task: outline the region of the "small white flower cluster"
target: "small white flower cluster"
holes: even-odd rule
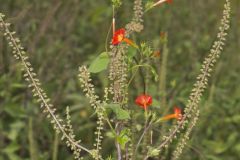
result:
[[[179,134],[181,130],[183,131],[186,127],[186,130],[182,137],[179,140],[179,142],[173,154],[173,158],[174,160],[178,159],[181,154],[183,149],[186,144],[190,134],[198,119],[200,111],[199,110],[198,106],[201,99],[203,93],[207,87],[208,81],[211,75],[212,70],[216,62],[219,57],[221,52],[223,51],[223,47],[225,44],[227,33],[228,28],[229,30],[230,9],[230,1],[226,0],[226,2],[224,6],[223,15],[219,29],[219,32],[217,36],[217,40],[215,41],[209,54],[205,59],[202,66],[201,72],[197,78],[197,80],[193,88],[189,97],[188,103],[185,109],[185,113],[181,121],[178,122],[178,124],[169,129],[169,133],[168,136],[163,136],[163,142],[156,148],[162,150],[160,149],[167,148],[169,144],[170,143],[171,143],[173,139],[176,139],[178,132]]]
[[[71,118],[68,106],[66,110],[66,118],[65,122],[56,112],[56,108],[51,104],[50,100],[45,92],[42,88],[41,84],[22,46],[19,39],[15,37],[15,32],[10,32],[9,28],[10,24],[4,21],[4,15],[0,13],[0,27],[3,31],[4,35],[8,41],[9,46],[13,49],[13,54],[15,58],[21,62],[25,80],[28,82],[33,95],[41,105],[41,107],[49,119],[57,133],[62,133],[62,138],[73,152],[75,156],[75,159],[81,159],[80,154],[81,151],[85,151],[91,155],[93,159],[99,160],[103,159],[100,152],[103,139],[103,134],[104,120],[107,120],[113,130],[111,123],[106,116],[106,111],[104,106],[108,101],[112,101],[114,103],[121,104],[120,107],[124,108],[128,106],[128,89],[128,67],[126,53],[127,53],[128,45],[124,44],[120,44],[117,46],[111,46],[111,51],[108,52],[110,58],[109,73],[108,77],[110,81],[109,88],[105,88],[104,92],[103,101],[99,100],[99,96],[96,95],[95,89],[89,72],[86,66],[79,67],[79,79],[84,93],[89,100],[97,115],[96,141],[93,150],[89,150],[80,144],[81,140],[76,140],[71,123]],[[200,113],[198,106],[203,93],[207,87],[211,72],[222,50],[226,40],[227,32],[229,28],[230,10],[230,0],[226,0],[226,4],[224,6],[223,16],[217,37],[208,56],[205,59],[202,66],[201,71],[192,90],[182,119],[178,121],[176,125],[169,129],[169,134],[163,137],[163,141],[155,146],[148,146],[146,153],[148,154],[143,158],[146,160],[150,157],[158,156],[163,148],[167,148],[170,143],[182,132],[183,136],[179,138],[179,142],[173,154],[173,159],[177,159],[181,156],[182,151],[188,140],[193,128],[196,124]],[[142,0],[134,0],[134,15],[132,21],[126,25],[126,36],[134,32],[140,32],[143,28],[143,13]],[[134,149],[134,138],[131,138],[126,145],[126,159],[133,159],[137,158]],[[119,120],[115,125],[115,130],[117,135],[120,134],[124,127],[127,127],[125,123]],[[122,159],[120,144],[117,140],[116,142],[118,159]],[[156,5],[171,1],[165,0],[160,0],[153,5]],[[131,135],[133,135],[134,128],[131,128]],[[121,1],[114,1],[114,3],[120,3]]]
[[[86,97],[89,99],[90,103],[90,105],[94,108],[96,113],[98,117],[97,126],[97,130],[95,133],[97,137],[96,139],[96,143],[93,145],[96,147],[94,157],[96,159],[102,159],[102,157],[100,153],[102,141],[103,139],[102,132],[103,130],[105,109],[102,105],[105,103],[101,103],[101,102],[95,92],[94,85],[91,83],[92,81],[91,77],[90,79],[90,74],[86,66],[83,66],[79,68],[79,78],[81,85],[81,87],[85,93]],[[108,98],[106,97],[105,97],[106,99]]]
[[[207,88],[208,80],[211,75],[212,70],[216,62],[220,55],[223,50],[223,45],[224,47],[226,39],[228,28],[229,30],[230,18],[230,14],[231,10],[230,5],[230,1],[226,0],[226,2],[224,6],[223,15],[219,29],[219,32],[217,36],[217,40],[214,43],[211,50],[210,49],[210,53],[205,59],[202,66],[201,73],[197,78],[197,82],[195,84],[189,99],[187,107],[185,113],[190,123],[183,137],[178,144],[176,149],[173,154],[173,158],[174,160],[178,159],[181,154],[184,147],[194,126],[195,126],[199,116],[200,112],[198,106],[199,103],[202,95],[205,89]]]
[[[53,127],[57,133],[62,133],[62,140],[66,139],[65,140],[65,141],[68,147],[70,147],[74,154],[76,159],[80,159],[80,151],[83,150],[91,154],[92,154],[92,152],[86,148],[79,144],[81,142],[79,140],[75,140],[75,136],[73,133],[72,127],[70,124],[70,120],[69,111],[67,111],[67,124],[65,124],[65,123],[56,112],[56,108],[51,103],[46,93],[42,88],[41,84],[31,64],[28,60],[29,59],[20,42],[19,38],[15,37],[15,32],[11,32],[9,29],[10,23],[6,23],[3,18],[4,18],[4,15],[0,13],[0,29],[3,29],[4,35],[6,38],[10,47],[13,49],[13,54],[15,58],[21,62],[25,80],[29,83],[28,87],[31,89],[33,97],[35,97],[37,101],[40,105],[50,122],[52,123]]]

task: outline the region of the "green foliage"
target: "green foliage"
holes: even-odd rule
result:
[[[108,104],[105,106],[108,110],[109,108],[115,115],[118,120],[126,120],[130,119],[130,115],[129,112],[121,108],[122,107],[118,104]]]
[[[154,2],[152,0],[148,0],[145,5],[145,11],[148,11],[153,8],[153,6]]]
[[[90,65],[89,68],[89,72],[93,73],[97,73],[102,71],[106,69],[107,69],[109,62],[109,57],[107,52],[105,52],[101,53]]]
[[[7,13],[10,22],[14,23],[14,27],[19,33],[23,43],[30,55],[30,60],[33,64],[45,88],[63,116],[65,105],[70,105],[70,111],[72,116],[73,128],[77,130],[76,137],[84,137],[83,144],[94,144],[95,118],[92,114],[93,109],[88,107],[88,102],[80,92],[80,88],[76,78],[76,68],[104,50],[104,43],[107,31],[111,22],[111,3],[103,0],[95,1],[61,1],[57,4],[46,0],[33,2],[24,0],[12,1],[0,0],[0,11]],[[219,17],[218,17],[224,1],[214,0],[212,1],[197,1],[193,3],[186,1],[174,1],[170,10],[157,8],[148,13],[145,19],[146,25],[143,33],[135,38],[147,37],[152,43],[152,49],[161,51],[162,47],[159,42],[159,31],[169,31],[169,54],[167,68],[166,90],[167,106],[177,104],[184,108],[186,102],[186,98],[194,81],[200,65],[199,63],[203,58],[214,38]],[[238,133],[239,127],[239,91],[240,71],[239,65],[240,58],[238,53],[240,32],[239,27],[239,4],[236,0],[232,1],[234,18],[231,23],[232,27],[228,44],[222,58],[221,65],[217,67],[219,71],[210,82],[211,91],[203,97],[208,103],[201,102],[200,107],[202,112],[199,123],[193,134],[193,138],[182,158],[186,160],[211,159],[240,159],[240,138]],[[5,41],[0,38],[0,160],[25,160],[30,159],[30,154],[27,125],[29,117],[33,115],[34,124],[32,133],[39,136],[34,137],[39,148],[39,159],[52,159],[52,153],[54,132],[48,123],[39,113],[38,106],[32,103],[32,99],[21,77],[22,73],[19,69],[19,64],[13,61]],[[129,18],[132,1],[125,1],[118,13],[117,26],[122,26]],[[101,93],[106,83],[106,74],[102,72],[98,75],[94,75],[93,82],[97,87],[96,93]],[[156,86],[150,84],[148,91],[156,98],[153,109],[159,114],[166,108],[155,108],[160,104],[159,96],[160,92]],[[132,90],[128,96],[134,96],[142,92],[142,79],[138,76],[133,82]],[[58,157],[68,160],[72,159],[70,151],[60,142],[58,146]],[[103,152],[110,154],[114,146],[107,143],[112,140],[107,139],[103,144]],[[154,67],[157,73],[161,69],[157,58],[153,58]],[[128,55],[130,59],[138,53],[133,47]],[[157,155],[157,151],[149,149],[149,154]],[[132,108],[140,114],[139,108],[133,104]],[[162,155],[167,160],[170,152]],[[162,126],[156,126],[156,131]],[[91,159],[87,155],[85,159]]]
[[[119,8],[122,4],[122,0],[112,0],[112,3],[115,8]]]
[[[118,134],[116,138],[117,140],[121,146],[122,149],[124,150],[126,148],[126,144],[130,141],[130,130],[128,129],[123,129],[119,135]]]

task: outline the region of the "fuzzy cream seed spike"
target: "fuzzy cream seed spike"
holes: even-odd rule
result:
[[[50,118],[50,122],[52,123],[53,127],[57,133],[61,132],[62,134],[62,139],[65,139],[65,141],[68,147],[70,147],[73,152],[75,156],[75,159],[80,159],[80,154],[81,150],[83,150],[88,153],[92,155],[93,155],[92,150],[90,150],[79,144],[80,140],[75,140],[74,135],[68,132],[69,131],[64,123],[64,122],[56,112],[55,113],[56,109],[50,102],[50,100],[47,96],[47,95],[42,88],[41,84],[38,78],[37,79],[37,75],[34,71],[31,64],[28,60],[28,57],[23,49],[24,49],[20,43],[20,40],[14,36],[16,32],[11,32],[9,29],[10,23],[6,23],[3,18],[4,17],[6,16],[1,13],[0,14],[0,27],[3,29],[4,35],[8,41],[9,45],[13,50],[14,57],[21,62],[23,69],[25,73],[24,76],[25,80],[29,83],[29,88],[31,88],[33,95],[41,105],[43,112],[47,114],[47,118]]]
[[[190,94],[187,106],[184,111],[184,115],[177,125],[172,127],[169,132],[167,136],[163,136],[163,140],[161,144],[156,148],[160,150],[167,147],[168,147],[168,145],[174,138],[179,131],[183,129],[188,125],[186,124],[190,125],[184,135],[184,138],[182,138],[174,153],[173,157],[174,159],[178,159],[182,152],[182,150],[186,143],[187,138],[188,139],[191,132],[193,128],[196,124],[199,114],[199,110],[198,105],[202,96],[203,93],[206,88],[209,79],[211,75],[212,68],[213,68],[222,51],[225,44],[228,28],[229,30],[230,16],[231,8],[229,0],[226,0],[226,2],[224,6],[223,15],[217,36],[217,40],[214,42],[209,54],[205,59],[202,66],[201,72],[197,78],[197,82],[195,83],[191,93]],[[190,124],[189,123],[189,119],[191,119]],[[145,159],[148,157],[146,155]]]

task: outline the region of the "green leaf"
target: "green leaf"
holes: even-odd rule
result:
[[[89,68],[89,72],[93,73],[97,73],[102,71],[106,69],[107,69],[107,67],[109,63],[109,57],[107,53],[108,52],[103,52],[90,64]]]
[[[152,66],[151,68],[151,73],[153,74],[155,82],[156,81],[157,83],[158,79],[158,75],[156,71]]]
[[[108,156],[106,160],[113,160],[111,156],[112,155]]]
[[[11,86],[11,87],[16,88],[21,88],[19,89],[23,88],[26,88],[26,85],[21,83],[13,83]]]
[[[146,3],[145,6],[145,11],[148,11],[153,8],[153,4],[155,4],[151,1],[150,1]]]
[[[2,150],[1,151],[1,152],[6,154],[8,158],[6,159],[14,160],[19,160],[22,158],[20,157],[15,153],[22,147],[15,141],[14,141],[8,145]],[[3,158],[5,159],[7,158]]]
[[[12,117],[26,117],[25,113],[24,112],[23,107],[20,106],[14,103],[10,103],[6,105],[8,106],[4,108],[4,111],[9,115]]]
[[[108,131],[110,132],[106,132],[106,136],[110,138],[115,138],[115,134],[114,136],[113,132]]]
[[[7,137],[11,140],[15,140],[19,134],[21,130],[25,125],[26,124],[20,121],[18,121],[16,122],[11,124],[10,127],[11,129],[7,136],[9,136]]]
[[[109,104],[105,107],[112,110],[116,116],[117,119],[120,120],[125,120],[130,119],[130,117],[129,112],[121,108],[119,104]]]
[[[130,47],[129,46],[128,51],[127,57],[131,60],[133,59],[133,58],[137,53],[136,49],[132,47]]]
[[[129,133],[130,133],[129,129],[123,129],[117,138],[117,140],[119,143],[122,149],[124,149],[126,144],[126,143],[130,141],[130,140],[129,136],[130,138]]]
[[[13,142],[6,146],[2,151],[3,152],[8,154],[9,153],[13,153],[20,149],[20,147],[17,143],[13,141]]]

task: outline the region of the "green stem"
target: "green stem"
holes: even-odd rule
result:
[[[148,118],[146,118],[144,129],[144,130],[139,139],[136,146],[134,153],[134,155],[136,155],[139,147],[141,143],[143,138],[144,138],[144,136],[150,128],[152,125],[153,121],[151,119],[149,123],[148,122]]]
[[[107,118],[106,119],[106,120],[108,124],[111,129],[111,130],[113,133],[116,138],[116,136],[117,135],[115,131],[115,130],[111,124],[110,120]]]
[[[38,160],[38,155],[36,146],[34,138],[33,127],[33,121],[32,117],[30,117],[28,123],[28,137],[29,143],[30,159],[33,160]]]
[[[163,46],[163,51],[161,65],[160,74],[159,89],[160,91],[161,105],[162,108],[166,108],[164,114],[169,108],[165,105],[167,105],[166,98],[166,84],[167,68],[168,55],[167,38],[167,34],[166,37],[166,41]]]
[[[133,66],[130,70],[132,70],[136,68],[137,68],[137,69],[132,76],[129,81],[127,85],[127,89],[128,88],[132,81],[136,75],[136,74],[140,67],[147,67],[151,68],[151,66],[146,64],[142,64],[144,65],[137,65]],[[144,87],[145,88],[145,82],[143,79]],[[145,89],[143,90],[145,91]]]
[[[57,157],[58,153],[58,149],[59,141],[59,136],[57,132],[55,132],[54,139],[53,149],[52,160],[57,160],[58,159],[58,155]]]

